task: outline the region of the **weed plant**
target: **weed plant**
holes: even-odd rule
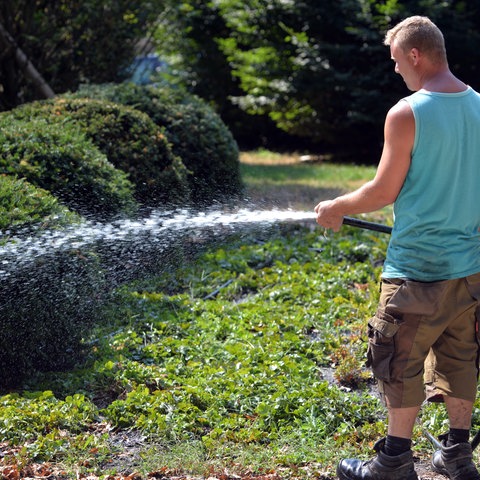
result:
[[[380,270],[388,237],[344,227],[341,233],[327,236],[303,226],[290,226],[279,229],[271,238],[242,236],[227,244],[213,247],[190,263],[186,263],[159,276],[122,286],[105,312],[110,322],[98,328],[89,344],[90,360],[72,372],[44,374],[30,382],[23,392],[6,393],[0,397],[0,434],[4,453],[0,463],[20,470],[39,462],[56,467],[72,478],[89,474],[112,478],[137,472],[140,478],[179,475],[270,475],[276,478],[334,478],[334,466],[340,457],[362,451],[367,457],[375,440],[385,433],[384,411],[372,388],[371,376],[364,368],[366,322],[376,306]],[[445,417],[438,406],[434,417],[428,411],[431,433],[443,428]]]
[[[8,394],[1,398],[0,435],[12,445],[22,446],[15,457],[20,464],[33,460],[63,462],[70,468],[108,469],[108,460],[103,453],[90,458],[92,447],[105,453],[111,446],[107,432],[135,432],[168,453],[169,463],[157,467],[183,468],[181,451],[195,452],[192,473],[205,473],[204,468],[261,469],[271,470],[318,461],[327,470],[332,462],[330,450],[355,442],[372,441],[383,425],[377,421],[382,411],[376,399],[368,393],[368,380],[361,371],[364,351],[363,324],[375,301],[376,262],[382,259],[383,240],[367,234],[327,238],[295,228],[264,243],[244,238],[233,244],[207,252],[196,261],[153,279],[131,284],[119,290],[109,312],[110,326],[100,328],[92,341],[90,362],[73,372],[47,376],[27,388],[38,393]],[[354,364],[359,377],[353,382],[349,373],[344,383],[327,381],[324,370],[343,363]]]

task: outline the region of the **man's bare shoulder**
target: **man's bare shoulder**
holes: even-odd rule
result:
[[[414,115],[412,110],[408,102],[402,99],[393,106],[389,110],[386,117],[386,126],[391,127],[395,129],[402,128],[410,128],[414,127],[415,123]]]
[[[415,120],[413,112],[408,102],[401,100],[390,109],[386,117],[385,124],[385,142],[391,152],[395,152],[395,159],[404,154],[406,162],[410,162],[410,157],[414,142],[415,134]]]
[[[409,104],[405,99],[401,99],[401,100],[391,107],[387,114],[387,117],[390,116],[402,118],[413,118],[413,112]]]

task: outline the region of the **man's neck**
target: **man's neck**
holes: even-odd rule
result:
[[[466,84],[453,75],[448,68],[444,68],[425,76],[421,86],[422,89],[433,92],[444,93],[456,93],[464,91],[468,88]]]

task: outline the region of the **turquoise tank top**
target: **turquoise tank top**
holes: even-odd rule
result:
[[[480,271],[480,95],[470,87],[465,91],[457,93],[437,93],[421,90],[404,99],[411,106],[415,120],[415,137],[410,168],[403,186],[394,204],[394,224],[383,270],[382,277],[387,278],[403,277],[426,282],[460,278]]]

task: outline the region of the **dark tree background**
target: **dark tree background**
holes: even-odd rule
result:
[[[122,74],[135,56],[140,41],[149,35],[158,18],[159,11],[163,10],[163,0],[3,0],[0,4],[0,22],[52,89],[57,93],[76,89],[81,82],[99,83],[109,81],[118,81],[122,79]],[[29,77],[24,74],[22,65],[15,58],[15,48],[0,39],[0,109],[5,110],[41,96]]]
[[[412,1],[336,0],[327,1],[309,0],[221,0],[213,1],[187,0],[180,2],[169,0],[168,21],[162,23],[157,36],[166,55],[175,52],[174,65],[185,74],[184,80],[190,90],[220,105],[225,115],[238,108],[251,115],[272,121],[293,146],[297,145],[349,154],[348,159],[376,162],[382,143],[384,117],[389,107],[408,92],[401,78],[394,74],[389,51],[382,43],[385,31],[408,15],[428,15],[444,31],[452,70],[473,87],[479,88],[478,70],[480,62],[480,1],[449,0],[440,2],[429,0]],[[174,31],[182,31],[180,55],[177,42],[170,43],[165,39],[175,39]],[[279,142],[278,129],[272,140]],[[241,124],[236,136],[242,138]]]
[[[76,89],[80,83],[120,82],[127,77],[127,68],[145,45],[150,46],[170,67],[157,77],[157,81],[175,85],[198,95],[214,105],[243,148],[263,145],[272,148],[307,149],[333,153],[361,163],[376,162],[382,145],[384,116],[389,107],[408,92],[401,78],[394,73],[389,51],[382,43],[385,31],[404,17],[415,14],[428,15],[444,31],[451,69],[474,88],[480,89],[480,0],[416,0],[151,0],[3,0],[0,5],[0,22],[48,85],[57,93]],[[5,110],[43,95],[31,75],[27,74],[15,55],[15,48],[0,36],[0,109]]]

